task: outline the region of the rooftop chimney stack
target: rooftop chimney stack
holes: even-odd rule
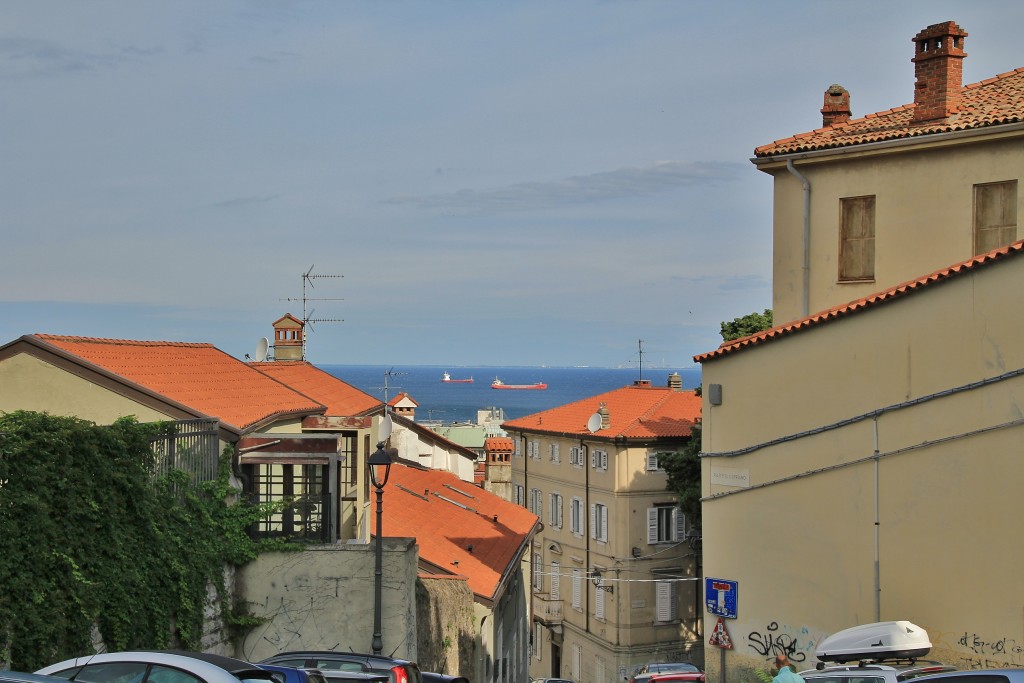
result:
[[[850,94],[846,89],[837,84],[833,84],[824,92],[824,103],[821,112],[823,119],[823,127],[827,127],[834,124],[843,123],[849,120],[852,114],[850,104]]]
[[[959,111],[962,86],[962,59],[968,55],[963,51],[964,38],[969,34],[951,21],[930,26],[918,33],[913,40],[915,44],[915,57],[911,60],[915,65],[915,89],[913,122],[924,122],[945,118]]]

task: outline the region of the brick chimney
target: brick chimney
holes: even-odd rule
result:
[[[915,57],[911,60],[915,65],[915,89],[913,122],[922,122],[945,118],[959,111],[962,86],[962,59],[967,56],[963,50],[964,38],[969,34],[951,21],[930,26],[918,33],[913,40],[915,44]]]
[[[821,110],[820,109],[823,119],[823,127],[827,127],[834,124],[843,123],[849,120],[851,116],[850,95],[846,89],[837,84],[833,84],[824,92],[824,104]]]

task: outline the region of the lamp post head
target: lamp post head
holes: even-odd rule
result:
[[[387,483],[389,476],[392,463],[392,449],[384,450],[384,443],[382,442],[377,444],[377,449],[367,460],[371,482],[375,488],[382,489]]]

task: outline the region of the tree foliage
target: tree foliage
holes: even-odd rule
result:
[[[677,452],[662,454],[659,458],[659,464],[668,474],[667,489],[678,494],[680,508],[687,517],[689,526],[700,529],[701,525],[701,465],[699,456],[701,449],[701,426],[698,422],[691,429],[691,438],[685,447]]]
[[[765,309],[763,313],[751,313],[728,322],[721,322],[721,335],[724,341],[730,341],[754,334],[761,331],[769,329],[773,326],[773,313],[771,309]]]
[[[0,415],[0,587],[0,667],[31,671],[57,660],[91,652],[94,628],[109,650],[200,647],[210,586],[217,590],[226,624],[238,621],[230,612],[232,603],[225,590],[224,567],[254,558],[260,548],[245,532],[251,521],[265,511],[246,505],[229,505],[230,449],[221,456],[219,480],[195,486],[182,471],[154,480],[150,440],[159,430],[173,429],[173,425],[140,424],[130,417],[105,427],[75,418],[21,411]]]

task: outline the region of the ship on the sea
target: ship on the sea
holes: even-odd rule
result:
[[[448,372],[444,372],[442,377],[441,382],[446,383],[471,383],[475,380],[471,377],[467,378],[452,378]]]
[[[497,376],[491,384],[491,389],[520,390],[542,390],[547,389],[547,383],[539,382],[532,384],[506,384],[499,378]]]

